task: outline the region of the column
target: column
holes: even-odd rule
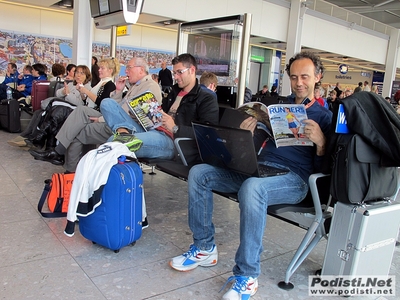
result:
[[[390,98],[392,87],[392,83],[395,79],[397,66],[398,56],[398,50],[400,37],[399,36],[400,30],[393,28],[391,31],[387,55],[386,58],[385,72],[382,93],[383,97],[389,96]]]
[[[74,0],[73,29],[73,55],[72,60],[75,64],[80,65],[86,65],[91,68],[92,47],[93,29],[94,25],[93,20],[91,17],[91,14],[89,1],[85,0]]]
[[[307,8],[306,7],[302,0],[291,0],[291,4],[289,18],[289,22],[287,38],[286,53],[286,64],[291,57],[296,53],[301,52],[301,41],[302,33],[303,17]],[[282,89],[281,94],[284,96],[290,95],[291,93],[290,81],[288,75],[284,74],[282,82]]]

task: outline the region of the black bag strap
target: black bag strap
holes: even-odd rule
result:
[[[37,207],[42,216],[46,218],[51,218],[66,217],[67,215],[67,213],[63,212],[51,212],[45,213],[47,212],[42,212],[43,206],[51,189],[51,179],[47,179],[44,183],[45,183],[44,189],[41,196]]]

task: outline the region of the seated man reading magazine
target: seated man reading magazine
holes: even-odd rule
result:
[[[278,204],[296,204],[304,199],[308,191],[308,178],[313,172],[318,171],[325,152],[326,135],[329,131],[332,117],[331,112],[320,106],[314,99],[314,86],[322,79],[324,68],[319,58],[310,52],[302,52],[290,59],[286,68],[295,97],[290,100],[296,104],[304,104],[307,111],[308,120],[303,121],[305,125],[305,136],[313,142],[314,146],[299,146],[295,145],[277,148],[271,138],[259,156],[259,162],[290,171],[283,175],[267,177],[252,177],[227,169],[205,164],[196,165],[191,168],[188,179],[188,191],[189,195],[188,214],[189,226],[193,234],[193,242],[188,251],[171,259],[170,266],[178,271],[186,271],[194,269],[198,266],[209,267],[216,265],[218,260],[218,253],[216,243],[214,239],[215,228],[212,220],[213,204],[213,190],[228,193],[238,193],[240,213],[240,243],[236,253],[233,274],[226,283],[233,281],[231,288],[224,294],[223,299],[247,299],[256,293],[258,286],[258,278],[261,272],[260,267],[260,256],[263,250],[263,236],[266,223],[268,206]],[[241,124],[241,128],[254,132],[257,120],[250,116]]]

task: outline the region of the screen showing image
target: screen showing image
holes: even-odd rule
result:
[[[110,13],[108,0],[99,0],[99,5],[100,15],[102,15]]]
[[[232,31],[223,31],[225,32],[213,33],[189,34],[188,41],[188,53],[192,54],[196,59],[198,66],[197,75],[201,75],[204,71],[212,72],[219,76],[229,76],[229,69],[231,54]]]

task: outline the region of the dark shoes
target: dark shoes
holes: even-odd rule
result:
[[[29,152],[35,159],[49,162],[55,165],[63,165],[64,163],[64,156],[59,154],[53,149],[45,151],[43,151],[31,149]]]

